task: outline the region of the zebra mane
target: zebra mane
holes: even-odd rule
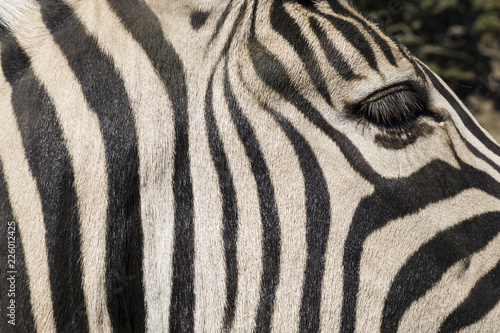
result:
[[[32,0],[10,0],[8,1],[0,1],[0,25],[2,25],[8,29],[20,23],[29,19],[30,15],[37,6],[36,1]]]

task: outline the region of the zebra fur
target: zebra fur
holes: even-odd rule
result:
[[[160,1],[156,0],[21,0],[0,4],[0,218],[2,237],[7,240],[7,222],[16,224],[16,326],[4,312],[12,297],[0,298],[0,332],[39,332],[299,332],[497,332],[500,321],[500,199],[500,149],[439,77],[345,1],[211,0]],[[0,271],[7,272],[7,246],[1,248]],[[6,296],[11,285],[1,273],[0,292]]]

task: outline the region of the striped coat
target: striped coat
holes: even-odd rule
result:
[[[184,0],[18,0],[0,3],[0,295],[0,332],[307,332],[497,332],[500,325],[500,147],[480,127],[440,78],[344,0]]]

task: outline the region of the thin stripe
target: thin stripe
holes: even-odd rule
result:
[[[228,15],[232,6],[234,0],[230,0],[226,7],[224,11],[218,20],[216,24],[215,30],[210,39],[209,44],[213,43],[213,42],[218,36],[223,25],[226,21]],[[246,1],[245,4],[243,5],[246,5]]]
[[[320,165],[311,147],[304,137],[299,133],[287,119],[267,107],[267,110],[279,124],[291,142],[298,157],[305,182],[305,188],[307,220],[306,230],[307,250],[307,257],[304,282],[302,290],[302,302],[300,312],[299,332],[318,332],[320,325],[321,291],[325,265],[325,255],[330,227],[330,197],[327,184]]]
[[[362,79],[362,77],[354,73],[354,71],[350,64],[347,62],[343,55],[333,44],[331,40],[327,35],[325,31],[321,28],[320,24],[315,17],[309,17],[309,23],[313,31],[316,35],[325,54],[329,62],[332,66],[343,79],[349,81]]]
[[[114,329],[121,332],[142,332],[145,328],[145,312],[142,269],[142,246],[143,238],[140,217],[140,203],[137,142],[135,132],[134,119],[123,82],[115,70],[112,62],[97,46],[97,41],[87,35],[84,28],[73,15],[70,8],[58,1],[47,0],[41,2],[42,13],[45,24],[50,29],[54,39],[65,55],[72,70],[81,84],[84,95],[89,105],[98,116],[105,146],[108,181],[107,252],[107,287],[108,305],[111,321]]]
[[[328,104],[331,105],[331,98],[324,77],[323,72],[318,65],[318,62],[312,48],[309,44],[296,21],[289,15],[283,5],[280,1],[274,1],[271,8],[270,18],[272,27],[276,31],[292,45],[295,51],[302,61],[311,80],[318,91]]]
[[[209,80],[207,92],[205,98],[205,121],[211,156],[218,174],[219,186],[222,195],[223,211],[223,236],[225,253],[226,269],[226,300],[224,314],[224,327],[225,331],[230,331],[234,321],[238,280],[237,257],[237,246],[238,216],[236,192],[228,163],[227,157],[224,151],[224,146],[219,133],[214,115],[213,104],[213,74]]]
[[[268,332],[270,328],[277,285],[279,280],[280,260],[280,227],[273,185],[270,178],[270,174],[263,155],[260,145],[248,120],[244,115],[242,110],[232,91],[228,76],[226,63],[224,82],[224,91],[233,122],[237,128],[238,134],[245,148],[245,151],[251,165],[252,171],[256,181],[259,198],[260,212],[263,229],[263,245],[262,243],[263,256],[262,261],[263,267],[259,305],[257,310],[256,325],[256,331],[261,332]]]
[[[0,276],[2,283],[0,283],[0,314],[0,332],[7,332],[15,327],[20,332],[33,332],[35,329],[35,324],[30,299],[29,279],[25,260],[24,251],[19,230],[19,226],[13,215],[7,190],[7,185],[3,171],[3,165],[0,159],[0,236],[2,240],[0,243]],[[15,300],[15,309],[12,317],[10,308],[13,306],[9,304],[11,299]],[[9,292],[11,285],[13,281],[15,288]],[[12,236],[14,239],[14,247],[10,246],[12,240]],[[8,271],[15,271],[13,280],[12,274]]]
[[[343,6],[339,1],[329,1],[330,6],[334,13],[344,16],[344,17],[353,19],[362,25],[363,27],[369,34],[374,40],[375,44],[381,49],[384,55],[391,65],[395,67],[397,66],[395,57],[390,46],[385,39],[372,28],[366,21],[366,19],[362,19]]]
[[[407,59],[411,64],[414,69],[416,74],[418,78],[422,79],[422,81],[426,81],[426,77],[424,73],[417,64],[414,58],[405,47],[401,45],[399,41],[395,40],[394,41],[398,49],[405,59]]]
[[[211,156],[217,172],[220,190],[222,194],[223,210],[223,236],[225,253],[226,269],[226,299],[224,311],[223,324],[224,330],[229,332],[233,326],[236,312],[236,299],[238,291],[237,234],[238,236],[238,216],[236,192],[227,157],[224,150],[224,145],[220,136],[214,114],[213,103],[213,81],[216,69],[218,65],[227,54],[231,46],[234,35],[242,20],[246,11],[247,5],[246,0],[240,9],[224,47],[221,55],[215,65],[209,80],[205,98],[205,123],[208,136]],[[231,1],[218,22],[217,28],[225,20],[228,10],[231,5]],[[212,41],[218,33],[218,28],[212,37]]]
[[[174,167],[175,165],[174,181],[174,193],[176,206],[175,213],[175,232],[173,264],[173,271],[172,294],[170,309],[170,332],[191,332],[194,328],[194,304],[195,300],[194,291],[194,236],[193,207],[193,197],[190,170],[190,164],[188,152],[189,147],[188,134],[188,122],[186,110],[182,110],[180,114],[176,112],[175,117],[175,126],[176,138]]]
[[[476,124],[468,113],[467,113],[456,99],[441,83],[437,78],[435,74],[430,71],[426,66],[422,66],[422,68],[427,75],[427,76],[431,81],[433,85],[439,92],[447,101],[451,106],[460,118],[467,129],[469,131],[485,146],[495,154],[500,156],[500,146],[489,139],[480,127]]]
[[[370,42],[366,39],[362,32],[352,23],[346,20],[339,17],[327,14],[321,12],[317,12],[329,21],[334,27],[338,31],[342,34],[346,41],[359,51],[360,55],[366,60],[368,64],[373,70],[377,71],[379,70],[378,65],[375,54]]]

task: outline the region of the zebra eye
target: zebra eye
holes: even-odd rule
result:
[[[423,115],[425,111],[425,103],[417,92],[411,87],[407,85],[399,85],[375,93],[370,96],[364,101],[351,109],[350,114],[361,121],[365,121],[388,130],[397,130],[404,129],[412,125],[415,120]]]

